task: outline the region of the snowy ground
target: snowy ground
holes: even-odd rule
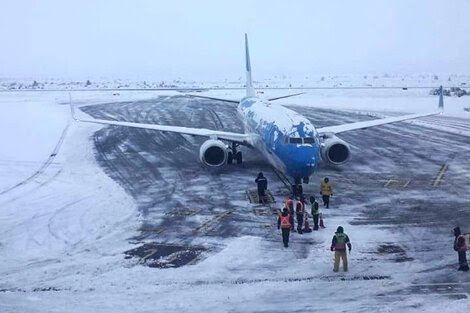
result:
[[[470,106],[469,97],[445,99],[447,116],[427,118],[417,123],[401,123],[377,129],[353,132],[342,137],[354,146],[355,158],[343,169],[323,168],[306,190],[314,194],[321,176],[328,175],[336,185],[333,208],[325,212],[327,229],[313,234],[293,235],[290,249],[283,250],[271,211],[247,204],[244,193],[260,169],[268,174],[271,189],[279,201],[287,195],[283,186],[263,163],[260,156],[244,149],[246,164],[216,173],[207,172],[196,162],[200,140],[162,133],[71,123],[68,116],[68,93],[0,93],[1,119],[0,139],[3,147],[0,153],[0,257],[3,261],[0,271],[0,312],[222,312],[273,312],[325,310],[335,312],[443,312],[467,309],[469,305],[470,276],[455,271],[456,256],[452,249],[451,229],[458,222],[464,230],[470,229],[468,206],[470,167],[466,158],[470,145],[470,114],[462,109]],[[196,100],[170,93],[103,93],[72,93],[73,100],[88,114],[101,117],[239,130],[233,106],[207,100]],[[284,101],[320,126],[372,118],[366,114],[379,115],[421,111],[437,107],[437,99],[419,91],[316,91]],[[203,252],[189,265],[173,268],[148,267],[138,258],[125,259],[125,251],[153,243],[204,248]],[[333,231],[341,223],[353,241],[350,273],[332,273],[332,255],[328,249]],[[434,188],[431,183],[444,163],[450,165],[444,181]],[[230,98],[238,98],[237,92],[221,92]]]

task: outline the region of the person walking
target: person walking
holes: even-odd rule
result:
[[[284,207],[282,213],[279,213],[278,222],[277,221],[278,229],[278,230],[281,229],[282,236],[284,247],[288,247],[291,226],[293,223],[293,218],[289,213],[289,212],[288,208]]]
[[[311,208],[311,212],[313,219],[313,221],[314,225],[313,230],[316,231],[319,229],[319,223],[318,225],[320,215],[321,213],[319,207],[318,202],[316,201],[314,196],[311,196],[310,198]]]
[[[267,190],[267,186],[268,184],[267,180],[264,176],[262,172],[260,172],[255,180],[255,181],[257,184],[257,188],[259,200],[259,203],[265,203],[266,199],[265,191]]]
[[[284,202],[286,208],[290,208],[291,206],[292,204],[293,206],[293,200],[292,196],[289,196],[287,200],[285,202],[285,204]]]
[[[330,197],[334,195],[333,194],[332,187],[329,181],[328,177],[325,177],[323,182],[321,182],[320,189],[320,194],[322,197],[323,203],[326,208],[329,208],[329,205]]]
[[[303,234],[302,227],[303,227],[304,215],[304,207],[303,203],[299,200],[297,200],[296,204],[296,208],[297,226],[297,231],[299,234]]]
[[[350,254],[352,246],[349,237],[345,234],[342,226],[338,226],[336,233],[333,237],[331,246],[330,250],[335,252],[334,267],[333,271],[338,273],[339,268],[340,258],[342,259],[343,265],[343,269],[346,273],[348,270],[348,263],[347,259],[346,246],[347,246]]]
[[[461,232],[460,227],[455,227],[454,230],[454,237],[455,235],[454,244],[454,249],[458,254],[459,266],[458,271],[469,271],[469,267],[467,262],[466,253],[468,249],[469,234],[461,234]]]
[[[291,229],[291,231],[295,231],[295,227],[293,219],[294,213],[295,215],[294,204],[294,200],[290,197],[286,200],[285,204],[285,208],[287,208],[289,213],[292,218]]]

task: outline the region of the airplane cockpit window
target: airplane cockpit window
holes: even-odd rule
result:
[[[315,143],[315,139],[312,137],[305,137],[304,139],[303,137],[304,143],[305,144],[313,144]]]
[[[289,137],[286,143],[295,144],[314,144],[315,142],[315,138],[311,137],[303,137],[305,138],[297,137]]]
[[[289,143],[294,144],[302,144],[303,142],[302,143],[302,138],[296,137],[290,137],[289,139]]]

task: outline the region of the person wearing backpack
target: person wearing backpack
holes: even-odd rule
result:
[[[454,230],[454,237],[455,235],[454,244],[454,249],[458,254],[459,266],[458,271],[469,271],[469,267],[467,262],[466,253],[468,249],[469,234],[462,234],[460,228],[461,227],[455,227]]]

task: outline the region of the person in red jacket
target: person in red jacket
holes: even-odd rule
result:
[[[468,242],[469,234],[461,234],[461,232],[460,227],[455,227],[454,230],[454,234],[455,238],[454,243],[454,250],[459,253],[458,254],[459,266],[458,270],[461,271],[469,271],[469,267],[467,262],[466,253],[467,249],[468,251]]]

